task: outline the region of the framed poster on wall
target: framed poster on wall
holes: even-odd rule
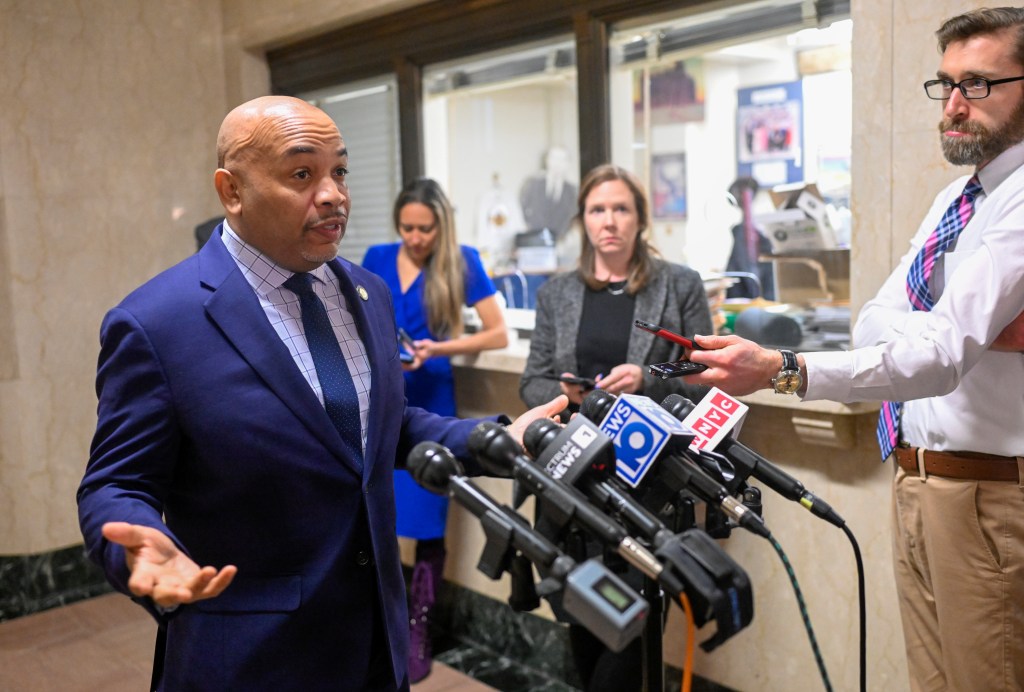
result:
[[[656,154],[652,158],[651,174],[652,178],[652,216],[656,219],[687,219],[686,180],[686,153]]]
[[[802,125],[803,103],[802,81],[739,89],[737,113],[737,175],[754,177],[763,187],[800,182],[804,179],[803,164],[803,129]]]

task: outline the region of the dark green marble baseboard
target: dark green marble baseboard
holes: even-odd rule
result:
[[[505,602],[495,600],[465,588],[446,582],[438,595],[432,630],[437,660],[503,692],[570,692],[578,689],[581,683],[572,663],[567,630],[564,626],[533,614],[513,611]],[[665,666],[665,691],[681,690],[682,673],[677,667]],[[694,675],[692,692],[732,692],[727,688]]]
[[[112,591],[102,573],[85,555],[81,545],[49,552],[29,555],[0,556],[0,622],[71,603]]]

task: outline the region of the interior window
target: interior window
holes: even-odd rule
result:
[[[453,200],[459,242],[476,246],[510,308],[532,309],[537,286],[554,271],[575,261],[574,234],[570,232],[579,182],[577,105],[575,51],[571,37],[427,67],[423,74],[424,141],[427,175],[439,181]]]
[[[849,347],[850,152],[852,99],[850,68],[851,21],[843,18],[805,18],[798,2],[748,3],[707,14],[618,29],[613,33],[610,82],[613,161],[637,172],[648,186],[654,219],[653,242],[668,260],[687,263],[701,272],[712,295],[719,333],[735,332],[764,344],[815,350]]]

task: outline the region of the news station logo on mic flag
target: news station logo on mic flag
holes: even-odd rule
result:
[[[689,446],[699,449],[714,450],[721,441],[737,426],[748,410],[748,406],[717,388],[712,388],[683,421],[684,425],[689,426],[697,436]]]
[[[625,394],[619,396],[600,425],[600,430],[613,439],[616,458],[616,474],[632,487],[636,487],[674,435],[693,435],[686,427],[659,405],[647,397],[639,395]]]
[[[581,474],[589,468],[590,459],[577,463],[586,456],[594,441],[599,441],[602,437],[597,426],[585,418],[576,416],[563,430],[555,440],[556,444],[551,444],[538,458],[538,462],[552,478],[564,480],[566,483],[573,484]]]

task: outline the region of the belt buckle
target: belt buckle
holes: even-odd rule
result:
[[[917,466],[920,482],[927,482],[928,475],[925,466],[925,449],[919,446],[916,450]]]

